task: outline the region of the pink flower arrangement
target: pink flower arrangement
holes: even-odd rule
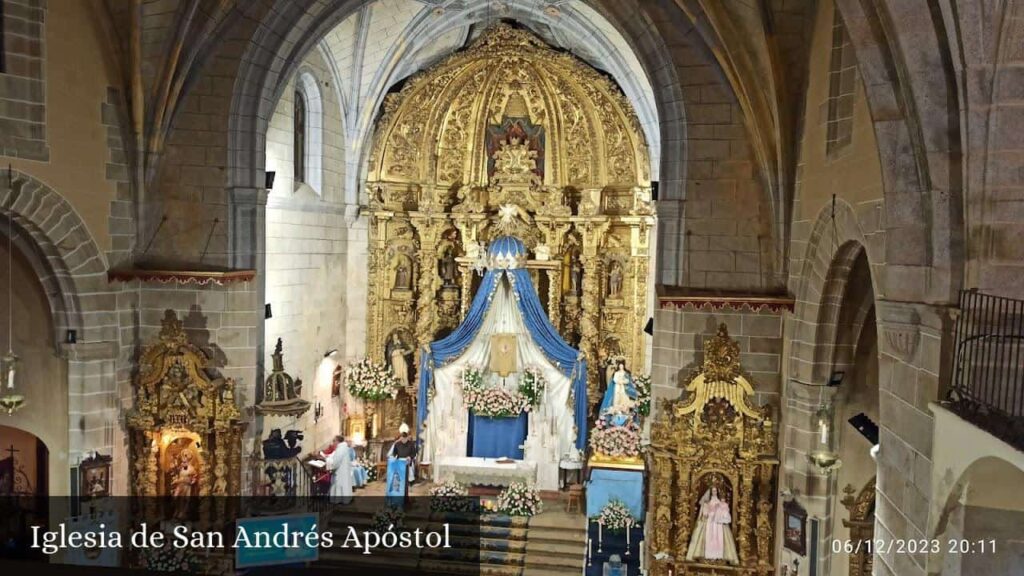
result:
[[[594,453],[609,457],[618,458],[622,457],[629,458],[639,456],[641,452],[641,432],[639,426],[632,420],[621,426],[614,426],[603,418],[598,420],[597,424],[591,433],[589,443]]]
[[[484,386],[482,372],[474,367],[467,367],[462,373],[462,388],[464,401],[467,407],[479,416],[492,417],[515,417],[525,411],[529,411],[531,407],[529,399],[521,393],[507,391],[501,388]]]
[[[540,513],[543,507],[542,501],[536,488],[520,482],[516,482],[507,487],[498,497],[497,508],[499,512],[511,516],[532,516]]]

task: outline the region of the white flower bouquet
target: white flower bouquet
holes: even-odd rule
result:
[[[469,491],[467,487],[455,481],[450,481],[431,489],[431,501],[430,506],[432,512],[472,512],[477,509],[474,500],[469,497]]]
[[[651,402],[651,392],[652,388],[650,375],[645,374],[634,377],[634,382],[637,393],[637,410],[640,415],[645,417],[650,414]]]
[[[468,367],[462,373],[462,391],[465,404],[475,415],[487,417],[516,417],[524,411],[529,411],[530,405],[529,400],[520,393],[507,391],[501,388],[484,386],[482,373],[478,368]]]
[[[611,424],[604,418],[598,420],[596,425],[591,433],[589,443],[591,448],[595,453],[612,458],[631,458],[641,455],[641,433],[640,428],[634,421],[629,421],[624,425],[618,427]]]
[[[187,547],[179,548],[169,545],[164,546],[139,548],[139,554],[143,567],[147,570],[165,572],[177,572],[198,573],[202,571],[202,565],[198,557],[193,550]]]
[[[512,484],[499,494],[497,504],[497,509],[500,513],[512,516],[532,516],[541,512],[543,505],[539,494],[535,487],[519,482]]]
[[[385,505],[376,512],[371,520],[372,531],[379,533],[384,533],[395,529],[403,525],[404,521],[404,512],[397,507],[389,505]]]
[[[396,398],[400,384],[389,367],[364,357],[360,360],[349,365],[347,369],[347,384],[348,390],[353,396],[367,400],[376,401]]]
[[[632,515],[624,503],[616,499],[612,499],[602,509],[598,515],[592,518],[603,526],[607,530],[611,532],[621,532],[634,522]]]
[[[525,368],[520,378],[518,390],[521,396],[525,397],[530,407],[535,408],[539,406],[541,402],[543,394],[547,384],[546,380],[537,367],[530,366]]]

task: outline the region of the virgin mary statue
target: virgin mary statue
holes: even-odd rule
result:
[[[623,426],[634,412],[636,404],[637,391],[633,383],[632,377],[625,368],[624,363],[619,362],[616,370],[612,375],[610,379],[600,407],[600,415],[609,417],[616,426]]]
[[[701,498],[696,527],[693,532],[685,560],[692,561],[697,559],[714,560],[723,560],[736,566],[739,562],[734,538],[730,528],[731,518],[729,504],[719,499],[717,487],[711,487]]]

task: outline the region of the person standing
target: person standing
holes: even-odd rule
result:
[[[332,503],[348,504],[351,500],[353,492],[353,481],[351,452],[342,436],[338,435],[334,439],[331,446],[332,451],[327,458],[325,468],[333,472],[329,494],[330,499]]]

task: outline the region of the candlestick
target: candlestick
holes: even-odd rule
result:
[[[630,555],[630,537],[632,521],[630,518],[626,523],[626,550],[625,555],[628,556]]]
[[[639,544],[640,570],[640,572],[642,575],[644,571],[645,557],[644,541],[642,538]]]
[[[592,549],[592,541],[588,535],[587,542],[587,561],[589,567],[591,565]]]
[[[603,523],[599,521],[598,523],[599,527],[599,538],[598,553],[602,553],[602,548],[603,538],[602,531]]]

